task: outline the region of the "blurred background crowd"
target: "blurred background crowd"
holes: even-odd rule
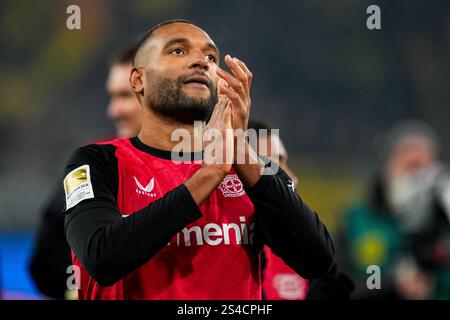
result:
[[[297,190],[325,222],[335,239],[340,267],[355,283],[354,298],[450,299],[450,177],[448,167],[450,136],[450,1],[366,1],[358,0],[228,1],[136,0],[12,1],[0,1],[0,155],[0,288],[3,298],[44,298],[30,277],[28,269],[42,212],[70,154],[77,146],[116,135],[112,122],[107,117],[108,95],[105,89],[111,53],[162,20],[177,18],[189,19],[205,29],[215,41],[223,55],[229,53],[246,62],[254,73],[252,117],[269,123],[272,128],[277,128],[289,154],[289,166],[298,178]],[[81,7],[81,30],[68,30],[66,8],[73,3]],[[368,30],[366,8],[374,3],[381,8],[381,30]],[[381,290],[367,290],[368,265],[378,265],[381,269]]]

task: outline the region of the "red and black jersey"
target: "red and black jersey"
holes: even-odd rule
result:
[[[328,271],[333,263],[334,251],[328,232],[318,218],[289,186],[289,179],[284,172],[263,176],[252,189],[246,190],[233,169],[218,187],[201,206],[197,206],[183,183],[195,174],[202,166],[202,153],[188,154],[189,161],[174,161],[170,151],[157,150],[144,144],[137,138],[115,140],[83,147],[77,150],[67,166],[64,182],[66,201],[65,233],[73,252],[73,261],[81,270],[79,299],[261,299],[261,289],[259,254],[264,242],[297,272],[309,277],[320,277]]]

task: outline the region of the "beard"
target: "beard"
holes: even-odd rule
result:
[[[215,106],[218,100],[217,95],[216,85],[210,81],[208,87],[210,94],[208,98],[192,97],[187,95],[182,88],[186,80],[193,75],[199,75],[194,73],[186,76],[182,76],[176,79],[165,78],[161,77],[157,78],[154,77],[150,87],[151,94],[148,96],[146,105],[148,105],[153,112],[176,121],[183,124],[192,124],[196,121],[208,121],[211,116]]]

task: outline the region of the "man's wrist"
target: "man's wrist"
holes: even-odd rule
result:
[[[225,167],[217,165],[208,165],[204,164],[191,178],[184,183],[197,205],[201,205],[209,196],[219,185],[223,180],[228,173]]]
[[[231,168],[231,166],[218,165],[214,164],[208,164],[204,163],[202,167],[199,171],[203,171],[202,172],[204,176],[212,179],[216,179],[222,181],[229,172]]]
[[[264,165],[256,153],[247,141],[241,145],[241,150],[237,149],[235,153],[235,160],[234,165],[237,173],[245,188],[251,188],[258,182],[261,177],[264,167]],[[238,154],[239,151],[242,154]]]

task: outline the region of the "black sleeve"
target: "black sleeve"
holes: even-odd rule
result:
[[[67,286],[66,282],[68,275],[66,272],[68,266],[72,264],[70,249],[64,234],[64,217],[63,213],[64,205],[64,191],[61,183],[62,179],[60,179],[57,186],[49,199],[43,209],[32,255],[29,265],[29,271],[38,289],[46,296],[57,299],[64,299]]]
[[[117,163],[114,159],[114,152],[103,153],[99,146],[88,146],[77,151],[67,167],[67,173],[80,166],[88,164],[90,168],[91,181],[95,198],[84,200],[67,211],[65,226],[65,233],[69,244],[84,267],[101,286],[107,286],[112,285],[126,275],[144,264],[169,243],[172,237],[186,226],[201,217],[201,212],[184,184],[177,187],[143,209],[123,219],[116,205],[117,181]]]
[[[326,276],[320,279],[315,279],[311,280],[309,286],[307,295],[305,300],[349,300],[354,289],[355,285],[351,278],[347,274],[337,271],[337,268],[333,268],[334,270],[330,271]]]
[[[247,193],[255,207],[255,215],[256,231],[261,240],[270,247],[275,254],[283,259],[285,263],[303,277],[307,279],[320,278],[333,270],[334,260],[334,247],[330,236],[326,228],[317,215],[306,205],[295,191],[291,180],[285,172],[279,169],[277,174],[263,175],[257,183]]]

